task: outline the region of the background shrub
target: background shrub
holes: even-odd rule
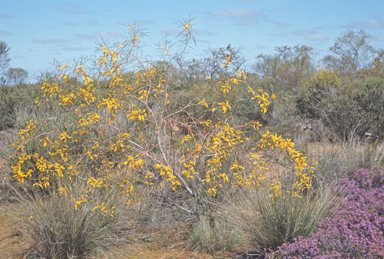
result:
[[[347,81],[341,84],[334,71],[319,71],[308,81],[297,100],[297,107],[301,114],[313,119],[319,119],[337,135],[341,139],[347,139],[352,134],[361,138],[371,136],[377,139],[383,139],[382,135],[384,124],[383,118],[384,90],[384,80],[379,78],[365,78],[361,80]]]
[[[30,107],[35,104],[36,98],[40,93],[40,89],[38,85],[17,85],[13,86],[4,86],[0,87],[0,130],[5,130],[14,126],[15,124],[16,115],[15,113],[16,109],[25,107],[26,106]]]

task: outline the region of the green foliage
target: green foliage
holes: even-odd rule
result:
[[[384,139],[384,79],[372,78],[368,78],[361,81],[353,82],[350,86],[353,90],[349,98],[345,97],[337,108],[337,110],[346,111],[350,112],[346,115],[350,117],[351,122],[347,121],[351,129],[356,128],[355,133],[359,136],[363,136],[367,133],[371,133],[374,138]]]
[[[37,85],[24,85],[20,86],[4,86],[0,87],[0,130],[4,130],[14,126],[15,125],[16,115],[15,116],[16,109],[27,109],[33,107],[37,97],[40,93],[40,87]]]
[[[383,115],[384,95],[384,80],[379,78],[366,78],[358,81],[346,82],[342,84],[333,71],[320,70],[309,80],[299,97],[297,99],[297,106],[300,112],[310,118],[319,119],[328,127],[340,138],[346,138],[351,134],[361,137],[365,137],[370,134],[375,138],[383,139],[384,119]]]
[[[6,81],[8,85],[16,85],[25,84],[28,77],[28,72],[25,70],[21,68],[9,68],[7,72],[5,74]]]
[[[283,46],[275,48],[277,54],[269,55],[260,54],[258,57],[259,61],[254,64],[253,69],[258,73],[266,77],[272,78],[280,87],[286,91],[292,91],[295,93],[299,90],[300,82],[312,74],[313,68],[313,63],[312,58],[313,52],[312,48],[304,45],[300,46],[298,45],[294,47]]]
[[[373,66],[373,75],[371,76],[379,77],[383,78],[384,76],[384,50],[382,49],[379,51],[377,51],[376,55],[372,64]]]
[[[318,106],[325,105],[330,102],[334,96],[329,93],[334,92],[341,87],[341,82],[336,72],[328,70],[319,69],[311,76],[303,86],[296,100],[297,106],[300,113],[304,114],[308,117],[314,119],[320,118],[320,111],[318,110]]]

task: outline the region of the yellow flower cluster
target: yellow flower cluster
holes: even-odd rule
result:
[[[264,150],[268,149],[273,150],[276,148],[282,153],[285,153],[294,165],[295,174],[299,180],[294,183],[292,187],[294,196],[298,194],[296,193],[310,188],[311,184],[311,180],[314,175],[313,167],[309,166],[306,161],[307,159],[302,153],[294,149],[294,143],[289,139],[285,139],[280,136],[277,136],[277,134],[270,134],[268,130],[262,136],[258,144],[258,150]],[[271,189],[277,190],[275,187],[271,187]]]
[[[102,48],[102,55],[98,60],[98,65],[101,70],[99,73],[99,77],[109,78],[110,79],[109,86],[112,87],[116,85],[119,85],[122,80],[120,76],[121,72],[120,58],[119,53],[117,50],[114,51],[110,48],[107,49],[103,43]],[[118,49],[122,47],[121,43],[117,48],[119,48]]]
[[[186,23],[181,26],[183,29],[185,34],[189,33],[188,32],[188,31],[192,31],[191,25],[192,27],[193,23],[194,22],[190,22],[189,24]]]
[[[96,205],[93,209],[94,212],[96,209],[100,209],[102,214],[108,214],[113,217],[114,211],[115,206],[114,208],[114,206],[110,207],[104,206],[104,202],[101,204],[100,205],[97,201],[96,204]]]
[[[249,89],[248,93],[252,93],[253,96],[252,99],[257,99],[259,105],[261,110],[261,112],[265,113],[267,112],[267,108],[270,104],[270,100],[268,99],[274,99],[277,97],[273,94],[272,96],[269,96],[269,94],[260,89],[257,91],[261,93],[260,94],[256,94],[251,88],[250,86]]]
[[[232,89],[232,85],[237,85],[241,82],[243,82],[243,80],[241,80],[241,78],[246,79],[247,77],[244,72],[243,69],[241,72],[237,71],[234,73],[234,77],[232,77],[226,80],[227,79],[221,79],[218,83],[220,87],[220,90],[224,93],[230,93],[228,92]],[[225,62],[224,60],[223,66],[224,64],[228,65],[228,62],[230,65],[230,63],[227,59]],[[226,68],[228,68],[227,66]],[[229,56],[230,58],[230,55]]]
[[[192,178],[194,177],[192,176],[197,174],[197,171],[196,173],[194,169],[195,163],[195,161],[194,160],[190,160],[188,164],[184,163],[183,164],[185,168],[181,173],[186,176],[187,179]]]
[[[210,137],[207,141],[206,150],[210,152],[211,157],[207,162],[209,169],[206,173],[203,183],[208,183],[211,187],[208,192],[216,195],[216,189],[219,185],[221,188],[221,182],[225,183],[229,181],[229,176],[228,178],[227,172],[220,172],[220,168],[226,159],[231,156],[232,152],[236,146],[244,142],[242,138],[242,131],[236,129],[232,127],[227,124],[219,131],[214,135]],[[219,128],[221,127],[218,123],[215,127]]]
[[[229,69],[229,65],[231,64],[230,59],[231,59],[231,55],[225,55],[225,59],[227,60],[224,60],[221,66],[226,67],[224,68]]]
[[[166,176],[166,181],[171,183],[172,187],[173,185],[173,191],[178,186],[182,184],[177,180],[177,178],[173,173],[173,171],[168,164],[167,166],[160,164],[156,164],[155,169],[159,171],[160,172],[160,176]]]

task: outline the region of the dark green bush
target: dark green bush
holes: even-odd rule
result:
[[[341,139],[346,139],[352,134],[361,138],[370,137],[376,139],[383,139],[384,119],[384,80],[379,78],[367,78],[341,84],[334,72],[322,70],[317,73],[309,80],[296,100],[297,107],[300,113],[311,119],[319,119],[337,135]]]
[[[356,133],[360,136],[362,136],[366,133],[370,133],[377,138],[383,139],[384,135],[384,79],[374,78],[368,78],[363,81],[359,81],[353,82],[351,88],[355,90],[351,93],[351,98],[343,98],[344,100],[340,104],[340,109],[348,111],[353,119],[353,121],[358,128]]]

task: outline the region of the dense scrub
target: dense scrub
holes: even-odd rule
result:
[[[250,251],[259,256],[276,251],[273,256],[315,253],[322,255],[333,249],[342,256],[376,252],[374,245],[362,246],[363,239],[370,235],[380,242],[382,238],[375,229],[380,220],[378,186],[367,186],[379,179],[369,170],[383,163],[382,140],[384,80],[380,71],[383,55],[379,51],[368,66],[357,66],[356,59],[337,59],[337,52],[323,60],[334,69],[315,67],[312,48],[306,46],[278,47],[275,55],[260,55],[253,72],[245,70],[241,51],[230,46],[211,51],[211,56],[201,60],[184,60],[184,51],[193,41],[193,23],[189,21],[181,24],[182,29],[176,41],[181,46],[178,54],[172,55],[172,49],[166,40],[156,63],[139,59],[141,31],[134,25],[128,28],[130,39],[108,46],[103,43],[93,63],[75,64],[57,64],[57,69],[34,85],[4,86],[0,88],[0,129],[11,129],[1,154],[3,165],[1,173],[7,181],[7,190],[25,205],[21,213],[23,231],[31,236],[35,253],[46,258],[85,257],[126,242],[130,232],[123,226],[132,224],[169,228],[180,223],[187,224],[187,239],[191,250],[213,253],[234,249]],[[360,235],[350,247],[340,240],[334,228],[339,223],[353,237]],[[359,234],[360,226],[349,228],[359,215],[351,212],[354,207],[361,207],[360,219],[371,226],[365,233]],[[353,180],[342,179],[336,192],[333,183],[345,175],[352,178],[355,167],[368,168],[357,172]],[[330,215],[330,208],[344,200],[346,209]],[[346,34],[340,41],[361,37],[366,41],[366,34]],[[319,240],[325,235],[324,240],[341,244],[337,248]],[[324,152],[315,152],[311,145],[317,145]],[[323,148],[331,143],[334,148],[328,151]],[[366,205],[369,197],[373,205]]]

